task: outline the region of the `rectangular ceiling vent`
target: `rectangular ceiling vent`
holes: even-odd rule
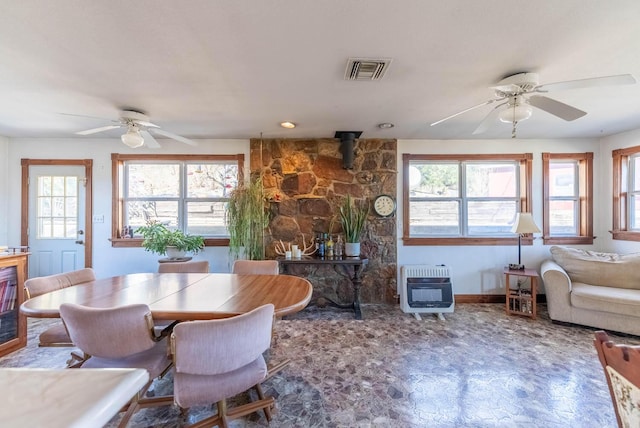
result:
[[[359,58],[349,58],[347,64],[345,75],[345,80],[378,80],[382,79],[388,68],[392,60],[393,59],[381,59]]]

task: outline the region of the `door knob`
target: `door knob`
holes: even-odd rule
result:
[[[84,241],[82,240],[76,240],[75,243],[78,244],[83,245],[84,243]]]

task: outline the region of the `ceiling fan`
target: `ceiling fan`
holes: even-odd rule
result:
[[[460,115],[489,104],[498,103],[473,132],[474,135],[485,132],[489,127],[497,119],[503,122],[512,124],[512,139],[516,136],[516,124],[531,117],[534,107],[567,121],[573,121],[587,114],[586,112],[541,94],[556,91],[603,86],[626,85],[637,83],[632,75],[628,74],[591,78],[544,84],[540,85],[538,73],[518,73],[502,79],[496,86],[489,87],[494,91],[495,97],[430,124],[433,126]]]
[[[141,111],[129,109],[121,110],[119,119],[110,121],[114,123],[113,124],[77,132],[78,135],[89,135],[114,129],[121,128],[127,128],[126,133],[122,134],[121,139],[124,144],[132,148],[137,148],[144,144],[150,148],[159,148],[160,144],[156,140],[150,132],[187,144],[197,146],[196,142],[189,139],[163,130],[157,125],[151,122],[148,117]]]

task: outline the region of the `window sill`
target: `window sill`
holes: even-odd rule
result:
[[[640,241],[640,232],[627,231],[623,231],[619,230],[617,231],[610,231],[614,240],[639,241]]]
[[[116,237],[110,239],[112,247],[117,248],[140,248],[142,244],[143,239],[139,238],[114,238]],[[229,246],[229,238],[205,238],[205,247],[212,247]]]
[[[595,237],[577,236],[573,236],[569,237],[543,237],[543,243],[546,245],[588,245],[593,244]]]
[[[403,244],[407,246],[472,246],[476,245],[480,246],[513,245],[518,245],[518,238],[493,238],[481,237],[473,238],[469,237],[455,238],[435,238],[413,237],[403,237]],[[521,245],[532,245],[533,241],[532,237],[523,237],[521,241]]]

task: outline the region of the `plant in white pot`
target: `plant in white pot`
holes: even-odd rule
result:
[[[166,255],[171,259],[179,259],[184,257],[186,253],[196,254],[204,249],[205,244],[203,237],[196,235],[192,235],[186,234],[179,230],[172,230],[163,224],[158,222],[150,222],[145,226],[140,227],[134,232],[142,235],[143,239],[142,246],[147,251],[161,255]]]
[[[339,209],[340,219],[345,236],[345,256],[352,257],[356,257],[360,255],[360,240],[369,212],[369,206],[366,202],[359,202],[353,199],[348,195]]]

